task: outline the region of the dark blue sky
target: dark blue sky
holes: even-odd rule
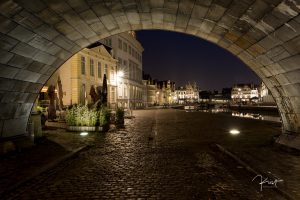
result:
[[[182,86],[189,81],[196,81],[199,85],[201,90],[220,90],[225,87],[232,87],[233,84],[238,83],[258,83],[261,81],[254,72],[236,57],[226,50],[212,43],[196,37],[180,33],[174,32],[155,30],[145,30],[141,31],[137,31],[137,38],[145,49],[143,55],[143,70],[151,75],[153,79],[165,80],[169,79],[175,81],[176,86]]]

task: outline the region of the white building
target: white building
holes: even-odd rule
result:
[[[175,103],[181,104],[190,103],[194,103],[199,102],[199,88],[196,83],[190,84],[192,83],[188,83],[185,87],[180,87],[179,89],[175,90],[173,99],[177,102]]]
[[[260,90],[260,99],[262,103],[268,103],[275,104],[275,101],[269,90],[263,82],[262,82]]]
[[[131,32],[127,32],[112,36],[102,40],[101,42],[113,48],[113,57],[118,60],[117,71],[117,100],[120,107],[131,108],[131,109],[143,107],[143,94],[142,71],[142,53],[144,49],[141,45],[137,40],[134,31],[129,31]]]
[[[259,92],[258,87],[253,84],[237,84],[232,88],[231,97],[232,101],[235,103],[243,103],[245,104],[251,102],[257,102],[259,98]]]

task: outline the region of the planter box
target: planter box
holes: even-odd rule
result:
[[[86,131],[87,132],[91,132],[102,131],[103,129],[103,127],[99,126],[67,126],[67,130],[69,131],[82,132]]]

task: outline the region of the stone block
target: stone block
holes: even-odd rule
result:
[[[280,74],[285,72],[285,71],[282,67],[282,66],[277,63],[273,63],[273,64],[266,66],[265,66],[268,71],[274,75]]]
[[[26,88],[27,88],[30,83],[31,85],[31,83],[19,80],[13,80],[13,84],[12,82],[13,86],[12,89],[10,91],[25,92],[26,92]]]
[[[178,14],[176,19],[175,26],[176,27],[180,28],[184,28],[184,29],[186,28],[189,21],[189,16],[187,15],[182,15]]]
[[[157,11],[159,10],[151,12],[152,18],[152,23],[158,24],[163,23],[164,15],[165,14],[161,11]]]
[[[18,42],[18,41],[4,34],[0,34],[0,48],[7,51],[11,50]]]
[[[12,119],[14,116],[17,109],[20,104],[14,103],[0,103],[1,110],[0,111],[0,118],[1,120],[6,119]]]
[[[3,65],[0,64],[0,77],[5,78],[9,78],[11,79],[18,73],[19,69],[9,66]]]
[[[50,25],[45,24],[33,30],[36,32],[36,33],[45,38],[49,40],[50,41],[59,35],[59,34],[54,28],[49,26]]]
[[[268,36],[266,37],[262,40],[259,42],[257,43],[264,48],[264,49],[269,50],[276,46],[281,44],[282,42],[274,37],[272,36]]]
[[[127,18],[130,24],[134,25],[135,24],[140,24],[140,20],[141,22],[139,14],[135,12],[128,12],[126,13],[127,17]]]
[[[202,32],[209,34],[211,32],[215,25],[216,24],[211,21],[208,21],[204,20],[201,25],[200,30],[201,28]]]
[[[39,50],[27,44],[23,43],[18,43],[12,50],[13,53],[26,57],[31,58],[35,57],[34,56],[38,51]]]
[[[14,100],[18,99],[19,94],[23,94],[24,93],[14,92],[6,92],[5,94],[1,99],[1,103],[23,103],[21,102],[17,102]]]
[[[81,18],[83,18],[83,19],[86,23],[90,25],[95,23],[99,23],[100,22],[99,19],[95,13],[91,10],[87,10],[81,13],[80,14]],[[124,16],[126,17],[125,14]]]
[[[77,0],[75,1],[73,0],[69,0],[67,1],[70,6],[77,12],[82,12],[86,10],[90,9],[90,8],[87,4],[85,0]]]
[[[279,61],[279,63],[285,71],[286,72],[294,70],[299,69],[300,65],[299,67],[300,59],[300,55],[294,55],[296,56],[292,56],[283,60]]]
[[[298,54],[300,51],[300,36],[298,36],[288,41],[283,44],[284,48],[292,55]]]
[[[290,83],[300,83],[300,69],[292,71],[282,74],[289,80]]]
[[[7,34],[10,36],[18,40],[26,43],[36,36],[37,35],[33,32],[27,29],[22,26],[18,25],[20,26],[15,27],[15,28]]]
[[[70,25],[67,22],[63,21],[59,23],[55,26],[57,30],[69,39],[72,40],[76,40],[82,38],[83,36]]]
[[[292,20],[292,21],[286,23],[274,32],[274,35],[282,41],[285,42],[299,35],[300,29],[300,25],[296,20]]]
[[[43,84],[35,83],[29,83],[26,88],[24,92],[31,93],[35,93],[35,94],[39,93],[40,89],[41,90],[43,86]]]
[[[34,72],[26,70],[19,70],[19,71],[15,77],[14,77],[15,79],[24,81],[29,82],[35,82],[40,78],[41,74]]]
[[[191,13],[194,6],[194,1],[192,0],[186,0],[184,1],[180,1],[179,4],[177,14],[180,15],[189,15],[189,17]]]
[[[49,8],[47,8],[43,10],[37,14],[38,17],[42,19],[42,21],[46,22],[48,24],[53,25],[60,22],[61,20],[62,22],[62,17],[60,16],[52,10]]]
[[[219,21],[220,19],[223,15],[226,10],[226,8],[222,6],[216,4],[212,4],[207,13],[206,18],[206,19],[211,20],[215,22]]]
[[[62,48],[66,50],[68,50],[72,49],[75,45],[76,44],[65,37],[61,35],[58,36],[52,41],[56,44]]]
[[[12,58],[14,54],[11,53],[7,51],[0,49],[0,56],[1,54],[0,59],[0,63],[5,64]]]
[[[291,83],[285,75],[286,74],[279,74],[275,76],[275,78],[278,82],[280,85],[287,85]]]
[[[0,77],[0,91],[11,91],[14,85],[14,81],[15,83],[16,81],[12,79],[8,79],[6,78]]]
[[[22,135],[26,134],[27,130],[26,132],[27,127],[28,117],[29,116],[21,118],[13,119],[9,119],[4,121],[4,122],[2,133],[2,138],[9,137],[15,136]]]
[[[27,10],[22,10],[22,11],[13,17],[14,21],[15,21],[21,25],[29,29],[33,29],[38,27],[44,23],[40,19],[26,11]]]
[[[300,83],[294,83],[296,84],[283,85],[282,88],[283,88],[285,92],[288,97],[297,96],[299,96],[300,87]]]
[[[199,5],[195,5],[192,11],[191,18],[201,19],[202,20],[206,15],[208,11],[208,7],[206,6]]]
[[[43,75],[41,76],[40,77],[37,81],[37,83],[45,84],[49,78],[49,76]]]
[[[45,52],[41,51],[39,51],[33,58],[33,60],[46,64],[51,65],[54,63],[57,58],[56,56],[53,56]]]
[[[114,29],[118,28],[117,24],[113,16],[111,15],[107,15],[100,17],[100,19],[101,21],[104,25],[109,31]]]
[[[25,117],[30,115],[32,106],[33,106],[33,103],[24,103],[20,104],[17,108],[17,109],[15,113],[15,118]]]
[[[6,33],[7,33],[14,29],[17,25],[16,23],[7,18],[3,16],[0,16],[0,32],[5,34]]]
[[[33,62],[31,58],[29,58],[22,56],[18,55],[14,55],[12,59],[8,62],[9,65],[17,68],[25,68],[27,67]]]
[[[0,13],[5,16],[8,17],[10,17],[16,14],[22,10],[22,7],[17,4],[16,2],[12,1],[4,1],[0,2]]]

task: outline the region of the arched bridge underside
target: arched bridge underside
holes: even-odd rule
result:
[[[40,90],[48,79],[66,60],[86,46],[106,37],[130,30],[153,29],[170,30],[190,34],[210,41],[231,52],[238,57],[245,63],[261,78],[271,91],[277,103],[283,122],[283,131],[297,135],[300,131],[300,16],[300,0],[294,0],[40,0],[0,0],[0,7],[0,107],[0,134],[2,139],[24,134],[26,133],[28,119],[34,102]]]

